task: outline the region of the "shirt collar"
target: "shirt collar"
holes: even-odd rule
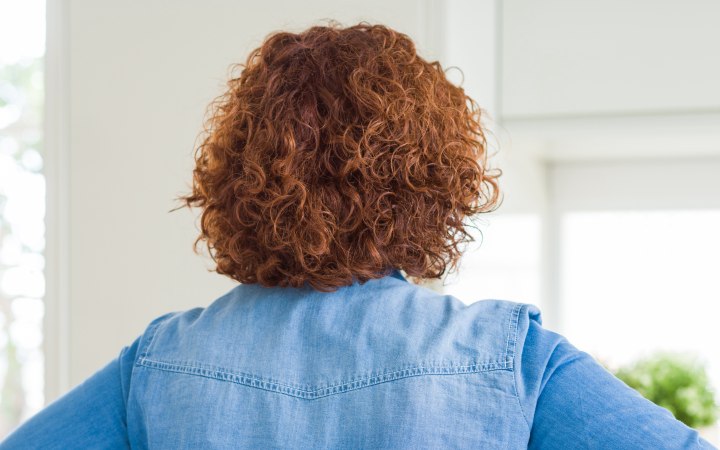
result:
[[[399,279],[403,281],[407,281],[406,279],[398,269],[394,269],[392,273],[390,275],[395,278]]]

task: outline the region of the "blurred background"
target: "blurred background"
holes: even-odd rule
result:
[[[441,61],[447,71],[485,110],[494,167],[503,168],[504,205],[478,222],[477,241],[470,246],[459,271],[432,286],[469,303],[489,297],[537,304],[543,311],[545,326],[559,332],[614,371],[661,351],[680,354],[707,368],[702,387],[720,386],[720,26],[720,2],[709,0],[416,0],[194,1],[0,0],[0,437],[118,355],[157,315],[207,304],[232,287],[234,283],[208,271],[212,262],[191,252],[197,226],[192,211],[168,212],[190,185],[193,151],[208,102],[223,91],[230,63],[241,62],[272,30],[298,31],[333,18],[348,26],[361,20],[386,24],[412,36],[424,58]],[[692,425],[717,430],[712,418]]]

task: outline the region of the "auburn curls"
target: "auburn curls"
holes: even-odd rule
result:
[[[364,23],[344,28],[336,25],[315,26],[300,33],[276,32],[250,53],[245,65],[234,65],[227,91],[211,103],[201,144],[196,150],[192,192],[180,198],[186,206],[201,208],[200,235],[194,245],[204,240],[219,272],[240,282],[283,287],[310,286],[319,291],[332,291],[343,286],[385,276],[397,268],[414,278],[440,278],[448,268],[455,269],[465,243],[472,241],[464,219],[491,210],[498,204],[497,172],[486,169],[486,141],[480,121],[481,110],[462,88],[448,81],[440,64],[420,58],[410,37],[384,26]]]

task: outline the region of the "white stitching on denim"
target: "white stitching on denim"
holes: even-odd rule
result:
[[[186,365],[172,364],[143,357],[137,361],[139,365],[158,370],[196,375],[235,383],[306,399],[313,399],[358,389],[382,383],[415,376],[466,374],[512,369],[512,361],[506,361],[487,363],[480,363],[464,366],[441,366],[435,367],[419,366],[382,373],[378,375],[361,378],[333,385],[318,387],[314,389],[303,389],[275,381],[269,381],[253,375]]]
[[[519,327],[520,309],[526,305],[518,305],[518,313],[515,319],[515,324],[513,349],[512,362],[513,360],[513,368],[512,372],[513,376],[513,385],[515,396],[518,402],[519,407],[522,415],[528,427],[528,430],[531,431],[531,425],[522,405],[522,403],[519,397],[519,393],[517,381],[517,374],[515,369],[517,366],[514,362],[517,355],[517,336],[519,331]]]

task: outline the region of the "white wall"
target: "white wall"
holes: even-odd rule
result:
[[[151,319],[166,312],[205,305],[234,285],[231,281],[208,271],[209,259],[195,256],[190,249],[196,234],[193,215],[184,210],[168,214],[175,197],[187,190],[192,168],[191,156],[207,103],[223,89],[229,64],[243,61],[250,50],[260,44],[265,34],[278,29],[300,30],[329,17],[348,24],[363,20],[385,23],[414,37],[422,53],[438,52],[425,38],[434,32],[433,12],[439,5],[425,1],[277,1],[252,3],[216,0],[197,2],[67,0],[49,9],[48,78],[52,78],[48,99],[50,184],[48,285],[47,400],[87,377],[133,341]]]
[[[552,0],[540,2],[529,0],[504,0],[500,13],[500,65],[499,114],[516,152],[550,161],[624,159],[686,156],[691,157],[720,156],[720,58],[716,57],[720,35],[720,2],[712,0],[639,0],[630,2],[619,0],[594,1]]]
[[[593,1],[561,0],[504,0],[503,5],[503,64],[502,113],[509,118],[575,115],[720,110],[720,92],[716,85],[720,79],[720,60],[717,56],[720,39],[720,2],[713,0],[615,0]]]

